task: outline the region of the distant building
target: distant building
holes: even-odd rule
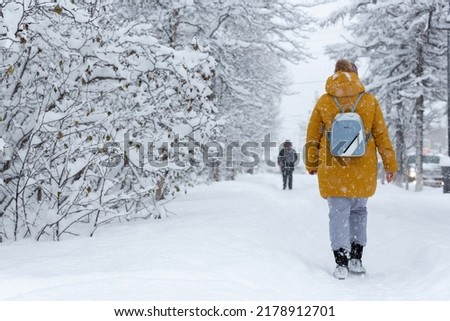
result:
[[[447,137],[448,133],[447,131],[447,127],[440,126],[438,127],[433,127],[426,130],[424,134],[424,143],[423,141],[424,154],[431,153],[431,154],[438,153],[443,154],[447,154]]]

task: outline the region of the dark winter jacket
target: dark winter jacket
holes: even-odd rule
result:
[[[292,169],[292,171],[297,163],[298,157],[298,156],[295,150],[289,147],[281,149],[279,153],[277,162],[280,167],[281,170],[288,169]]]

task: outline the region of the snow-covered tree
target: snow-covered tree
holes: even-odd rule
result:
[[[307,56],[301,43],[311,21],[302,11],[300,6],[285,0],[244,3],[232,0],[209,3],[202,1],[123,1],[22,0],[3,2],[1,6],[2,29],[0,29],[1,73],[0,135],[5,142],[10,157],[2,165],[3,183],[0,188],[1,216],[0,234],[10,240],[26,237],[59,239],[66,234],[94,233],[99,227],[113,220],[141,218],[158,218],[164,215],[163,203],[196,181],[199,175],[216,164],[221,155],[210,142],[261,141],[264,134],[272,130],[277,118],[277,110],[285,81],[283,61],[295,62]]]
[[[244,2],[235,0],[215,1],[176,1],[162,0],[139,6],[133,3],[122,7],[122,14],[131,18],[142,17],[155,25],[155,35],[172,48],[178,48],[188,43],[202,51],[210,53],[217,61],[216,77],[214,81],[214,93],[220,114],[225,123],[224,130],[214,139],[225,144],[237,141],[241,142],[250,141],[260,142],[266,133],[273,131],[279,125],[277,117],[280,98],[288,81],[285,75],[285,61],[298,62],[308,56],[303,44],[312,21],[302,10],[307,3],[297,5],[285,0]]]
[[[192,136],[200,145],[218,130],[211,88],[215,65],[214,58],[191,47],[174,49],[160,44],[152,34],[152,26],[141,22],[119,21],[114,25],[114,6],[85,2],[77,7],[70,0],[56,3],[33,1],[14,1],[2,6],[2,13],[8,30],[0,39],[2,46],[1,84],[4,89],[1,93],[1,135],[9,147],[11,158],[2,168],[4,183],[1,188],[2,234],[9,239],[28,237],[40,238],[48,235],[57,241],[64,233],[78,234],[87,229],[80,226],[90,225],[88,232],[92,235],[99,226],[119,218],[157,218],[162,215],[160,206],[161,200],[176,193],[196,179],[190,174],[201,169],[202,163],[196,161],[188,148],[174,150],[173,144]]]
[[[350,18],[348,25],[347,45],[330,46],[329,52],[334,58],[343,56],[367,64],[367,72],[364,76],[367,89],[374,92],[386,109],[387,118],[395,137],[398,156],[402,170],[401,174],[406,174],[406,154],[411,145],[416,148],[417,178],[416,190],[422,190],[421,174],[423,131],[436,118],[435,103],[446,100],[446,75],[446,50],[445,33],[440,27],[448,9],[448,2],[443,0],[424,1],[420,0],[403,1],[397,0],[380,0],[376,1],[358,0],[332,14],[328,22],[334,22],[340,19]],[[403,181],[402,175],[399,175],[399,180]]]

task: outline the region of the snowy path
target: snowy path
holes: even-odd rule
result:
[[[369,242],[364,260],[368,273],[365,278],[353,276],[344,281],[336,281],[331,275],[334,265],[328,239],[327,203],[318,195],[315,177],[298,174],[294,176],[294,191],[280,190],[281,176],[273,174],[241,176],[237,181],[197,187],[167,206],[176,215],[157,221],[144,221],[112,226],[99,231],[93,238],[73,238],[57,243],[24,241],[0,244],[0,300],[450,300],[450,194],[444,195],[441,190],[429,188],[421,193],[408,192],[391,185],[379,185],[377,195],[369,200]]]

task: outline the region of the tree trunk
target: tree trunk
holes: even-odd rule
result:
[[[423,131],[424,109],[424,100],[422,94],[416,101],[416,160],[416,169],[415,167],[416,175],[416,182],[415,191],[417,192],[423,190],[423,181],[422,174],[423,168],[422,164],[423,154]]]
[[[424,98],[422,94],[415,100],[416,124],[416,182],[415,191],[417,192],[423,190],[422,165],[423,144],[424,110]],[[419,78],[423,76],[423,69],[424,61],[423,54],[423,50],[419,45],[418,52],[418,60],[415,75]]]
[[[165,184],[166,178],[168,174],[168,171],[165,171],[158,179],[156,184],[157,186],[156,190],[155,191],[155,200],[158,201],[163,200],[165,196]]]
[[[59,233],[59,222],[57,222],[53,225],[52,232],[53,232],[52,235],[53,241],[59,241],[60,234]]]
[[[396,146],[396,155],[399,167],[398,175],[395,184],[402,187],[404,182],[407,182],[408,179],[407,174],[408,169],[405,163],[406,161],[406,149],[404,131],[403,125],[400,118],[397,118],[395,126],[396,126],[395,136]]]

